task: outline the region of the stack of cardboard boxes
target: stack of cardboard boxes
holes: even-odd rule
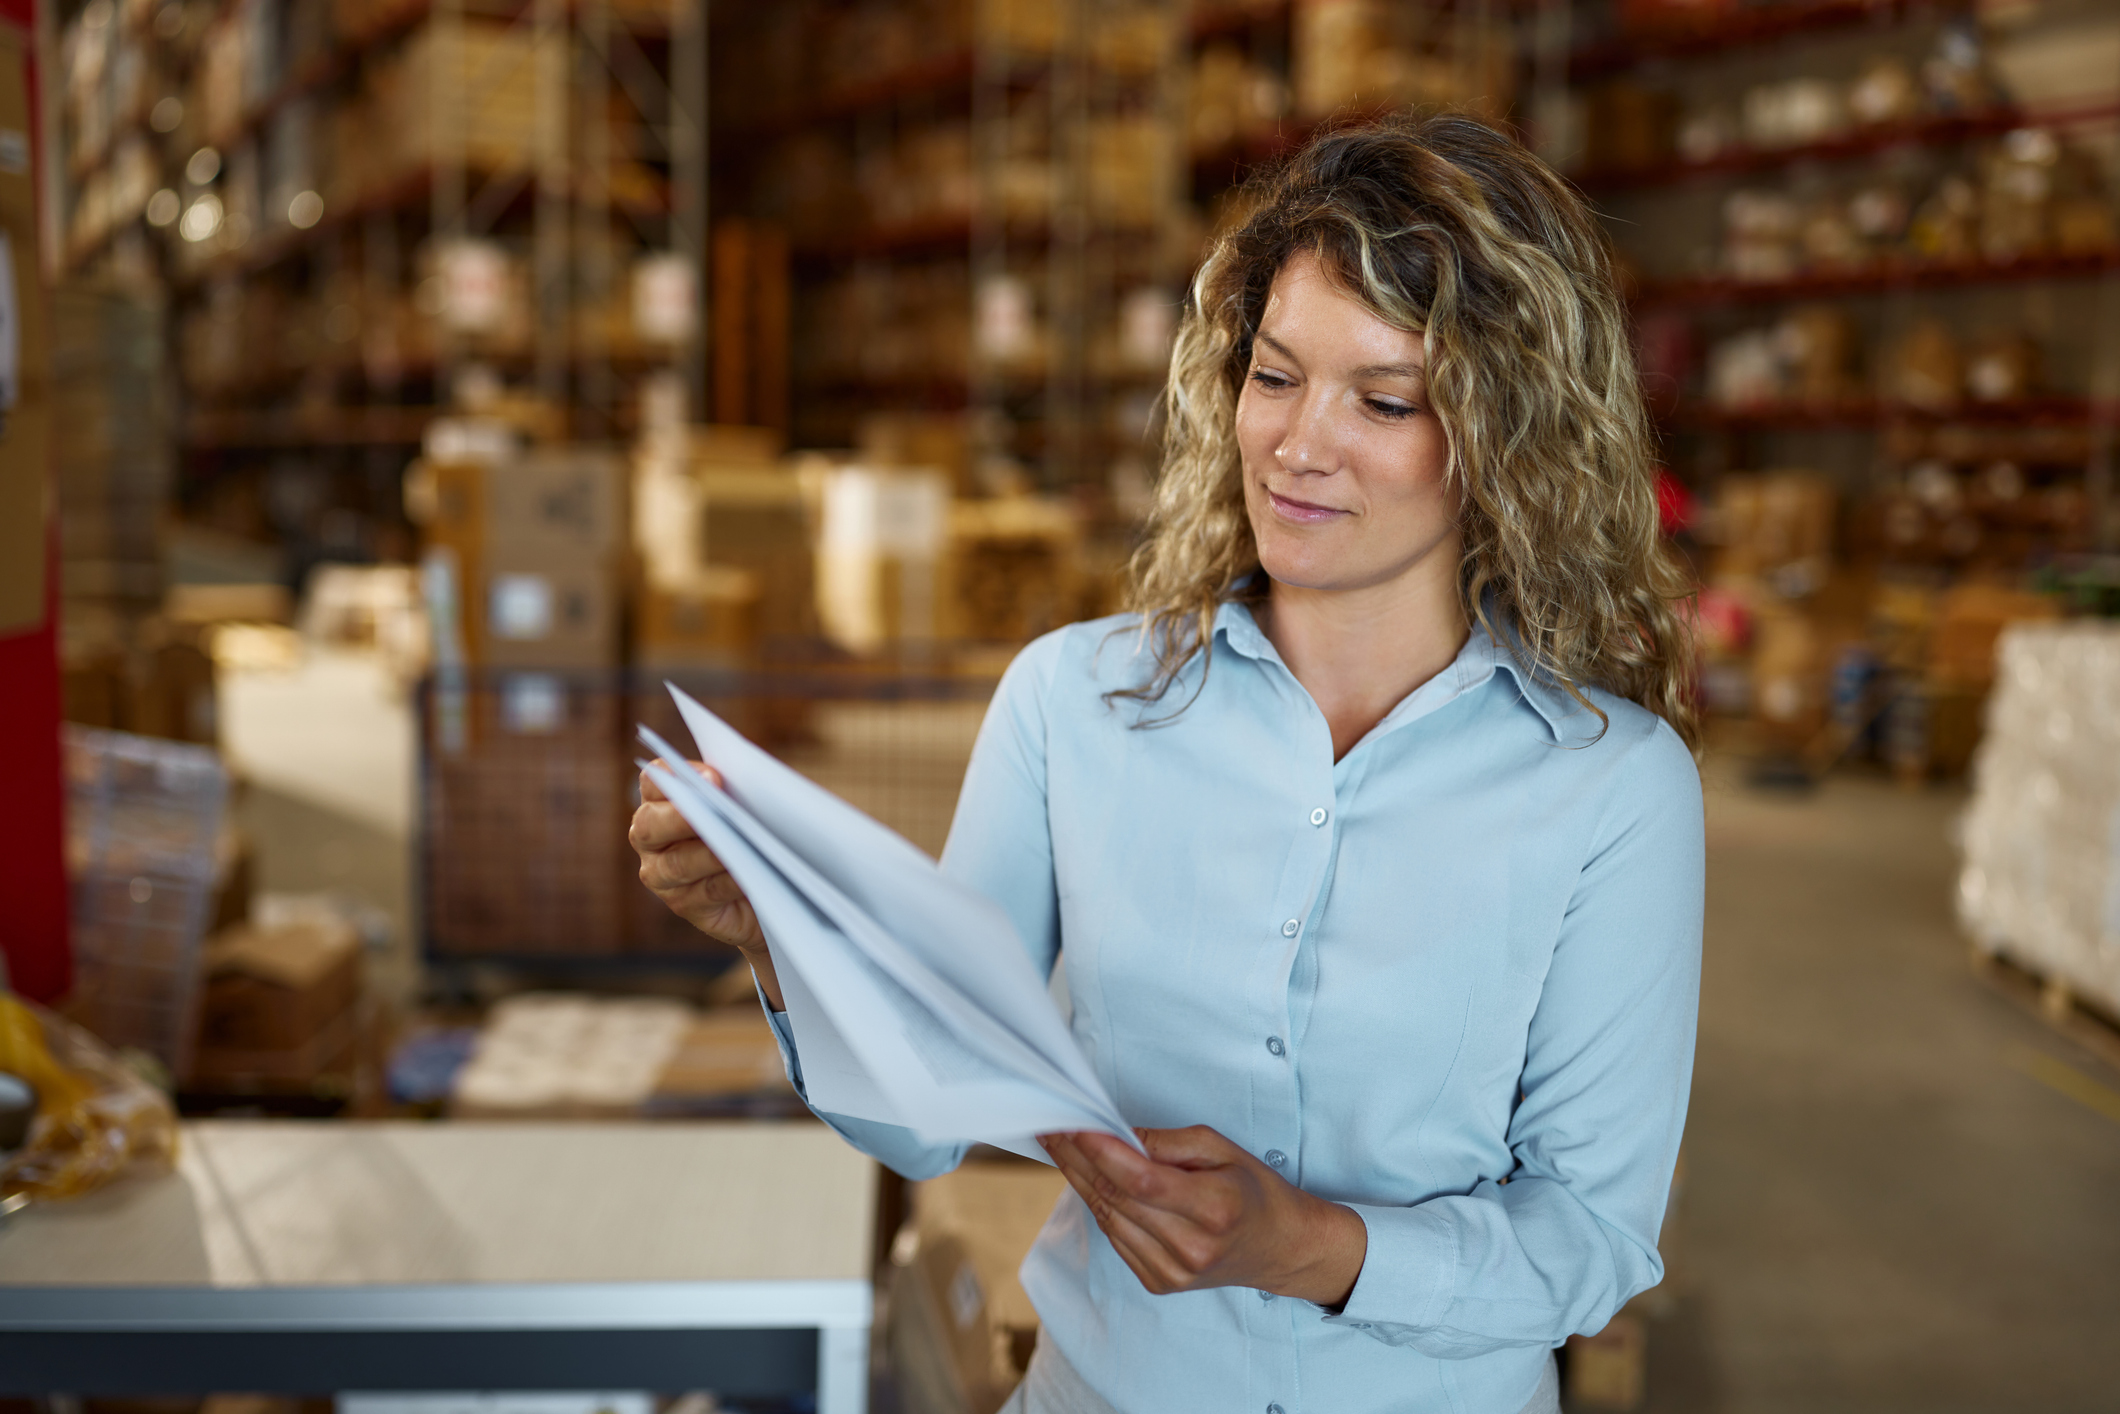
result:
[[[1707,706],[1749,714],[1773,746],[1809,756],[1819,769],[1845,756],[1872,753],[1909,780],[1963,772],[1979,739],[1983,705],[1994,679],[1996,642],[2008,624],[2057,618],[2060,602],[1997,577],[1969,577],[1951,585],[1839,544],[1840,499],[1832,483],[1812,472],[1725,476],[1707,535],[1717,543],[1701,603]]]
[[[431,942],[440,951],[513,954],[614,952],[622,948],[627,800],[622,707],[612,672],[620,664],[624,534],[622,463],[615,455],[593,448],[511,449],[505,438],[441,437],[437,447],[455,454],[420,463],[410,476],[407,496],[424,522],[424,567],[439,675],[428,704],[427,893]]]
[[[341,918],[317,916],[266,923],[247,919],[208,938],[202,957],[203,976],[196,1039],[188,1077],[192,1088],[253,1090],[312,1087],[327,1076],[350,1073],[360,1037],[361,958],[359,940],[352,926]]]

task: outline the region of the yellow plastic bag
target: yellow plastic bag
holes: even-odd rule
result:
[[[178,1139],[177,1117],[168,1098],[122,1066],[89,1033],[12,994],[0,993],[0,1070],[23,1079],[37,1095],[37,1110],[25,1146],[0,1168],[0,1201],[20,1196],[35,1201],[71,1198],[96,1190],[137,1165],[168,1169],[175,1161]]]

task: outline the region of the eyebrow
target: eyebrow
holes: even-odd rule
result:
[[[1422,364],[1415,362],[1364,365],[1350,371],[1355,378],[1379,378],[1400,377],[1425,382],[1425,372]],[[1268,345],[1293,362],[1301,362],[1286,345],[1270,334],[1262,332],[1256,336],[1258,342]]]

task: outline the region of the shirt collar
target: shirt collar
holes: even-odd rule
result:
[[[1597,719],[1547,675],[1529,667],[1513,625],[1499,621],[1500,642],[1476,621],[1466,643],[1450,665],[1402,699],[1373,730],[1381,732],[1422,717],[1492,680],[1498,669],[1512,676],[1521,698],[1542,718],[1557,744],[1568,744],[1580,734],[1585,741],[1597,735]],[[1213,630],[1233,650],[1256,661],[1271,663],[1288,672],[1277,650],[1262,632],[1247,603],[1230,599],[1218,607]]]

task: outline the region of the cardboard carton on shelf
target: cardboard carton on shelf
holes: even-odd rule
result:
[[[946,635],[954,640],[1020,643],[1081,616],[1086,589],[1084,529],[1071,504],[1050,498],[1018,496],[957,500],[950,509],[948,562],[949,590],[943,626]]]
[[[478,663],[495,668],[591,669],[615,667],[619,658],[619,590],[615,568],[596,557],[583,562],[509,550],[492,553],[484,568],[483,630],[475,651]]]
[[[624,470],[616,454],[600,448],[559,446],[534,448],[519,457],[488,467],[484,507],[486,543],[496,552],[506,550],[520,557],[573,557],[611,554],[623,543],[624,507]]]
[[[541,447],[516,455],[502,438],[493,455],[424,458],[407,472],[406,505],[421,527],[427,561],[447,569],[457,623],[441,627],[474,665],[566,669],[616,666],[620,648],[619,565],[625,522],[622,467],[616,455],[596,448]]]
[[[967,495],[976,492],[967,418],[961,413],[931,413],[889,411],[865,415],[856,426],[856,450],[861,460],[876,466],[931,467],[940,470],[948,479],[956,495]]]
[[[1838,500],[1834,486],[1819,474],[1803,471],[1779,471],[1756,475],[1729,475],[1721,483],[1712,522],[1713,538],[1719,545],[1714,577],[1721,580],[1754,577],[1803,580],[1799,588],[1809,588],[1821,581],[1833,546]]]
[[[737,668],[753,661],[757,652],[760,597],[757,576],[749,571],[720,566],[703,567],[687,584],[671,587],[651,583],[643,586],[636,600],[633,661],[643,669]]]
[[[640,558],[644,592],[654,600],[641,605],[637,623],[644,653],[653,639],[697,642],[701,635],[726,640],[730,634],[747,635],[755,643],[807,639],[815,632],[810,498],[799,470],[779,460],[782,436],[771,428],[717,425],[673,429],[645,440],[633,463],[633,544]],[[748,576],[752,601],[748,627],[741,622],[742,580],[731,576]]]
[[[931,648],[941,637],[944,590],[942,572],[949,527],[949,491],[944,475],[937,469],[838,465],[821,472],[822,508],[816,583],[817,613],[826,634],[847,651],[862,655]]]

